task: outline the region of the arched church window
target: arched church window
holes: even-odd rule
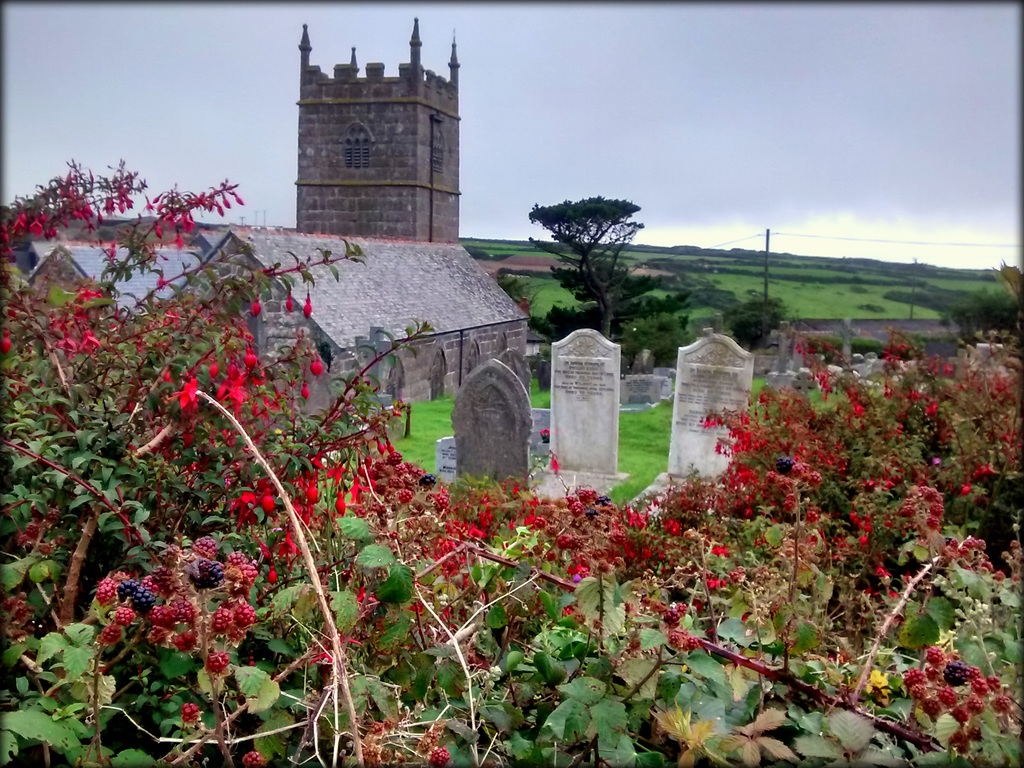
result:
[[[369,168],[370,148],[373,139],[367,128],[362,124],[357,122],[350,125],[341,140],[343,147],[344,160],[346,168]]]

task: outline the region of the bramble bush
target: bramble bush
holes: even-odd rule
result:
[[[383,411],[359,370],[336,379],[332,405],[316,415],[302,409],[304,383],[324,371],[307,336],[274,351],[254,350],[246,322],[273,287],[330,278],[330,264],[357,251],[256,271],[212,260],[182,275],[165,275],[153,249],[156,234],[188,236],[194,214],[239,200],[228,183],[204,193],[160,195],[152,200],[155,219],[124,227],[103,280],[39,293],[5,267],[3,515],[0,528],[8,555],[2,566],[5,689],[0,726],[0,760],[71,765],[261,765],[286,761],[354,764],[663,766],[720,763],[1018,764],[1020,723],[1020,443],[1019,360],[1009,348],[984,369],[948,371],[892,344],[886,373],[872,382],[816,371],[828,397],[814,408],[791,393],[764,390],[753,413],[715,415],[731,431],[731,466],[718,480],[692,478],[640,504],[619,507],[590,489],[542,499],[518,482],[444,484],[403,458],[387,440],[387,424],[403,410]],[[5,249],[29,233],[48,234],[67,216],[95,222],[145,193],[141,180],[122,169],[100,180],[72,165],[70,172],[2,211]],[[137,271],[156,271],[174,295],[124,301],[115,282]]]

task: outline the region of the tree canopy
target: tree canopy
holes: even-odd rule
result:
[[[612,321],[626,296],[635,296],[640,285],[630,282],[630,266],[621,259],[622,251],[644,225],[631,219],[641,208],[630,201],[604,198],[599,196],[574,202],[567,200],[559,204],[548,206],[535,205],[529,215],[530,221],[541,226],[549,232],[553,242],[529,239],[534,246],[554,255],[567,266],[568,270],[554,270],[557,278],[569,289],[595,301],[600,318],[600,330],[606,337],[611,335]],[[639,292],[649,291],[653,285]]]

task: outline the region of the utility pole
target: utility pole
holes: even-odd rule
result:
[[[916,277],[914,273],[916,273],[917,258],[913,258],[914,268],[911,273],[911,295],[909,319],[913,321],[916,283]]]
[[[766,343],[768,331],[767,329],[768,295],[768,283],[769,267],[768,263],[770,238],[770,230],[766,229],[765,238],[766,236],[764,271],[764,286],[763,301],[762,324],[762,341]]]

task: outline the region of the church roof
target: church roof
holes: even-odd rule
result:
[[[193,250],[171,246],[156,248],[159,264],[168,280],[166,286],[157,291],[158,277],[155,273],[134,273],[126,280],[120,280],[115,283],[118,294],[116,301],[119,306],[131,306],[151,291],[156,291],[156,296],[163,298],[173,295],[173,286],[184,281],[183,277],[175,281],[170,279],[186,269],[195,267],[202,258]],[[31,282],[43,269],[56,248],[66,248],[71,262],[77,272],[83,277],[99,280],[110,261],[110,247],[92,243],[70,242],[36,242],[32,244],[39,261],[28,278]],[[117,248],[116,257],[121,260],[128,254],[125,248]]]
[[[525,319],[525,314],[459,244],[384,240],[307,234],[284,230],[232,227],[231,235],[250,244],[257,259],[265,266],[294,263],[289,252],[301,258],[319,258],[319,249],[326,249],[336,254],[345,254],[345,239],[363,250],[363,262],[341,261],[336,263],[340,279],[335,280],[328,266],[311,268],[317,284],[310,290],[314,321],[341,347],[353,346],[356,336],[368,336],[370,326],[381,326],[399,338],[405,336],[405,329],[419,320],[429,322],[435,332],[442,333],[484,325]],[[297,304],[305,301],[300,283],[295,287]]]

